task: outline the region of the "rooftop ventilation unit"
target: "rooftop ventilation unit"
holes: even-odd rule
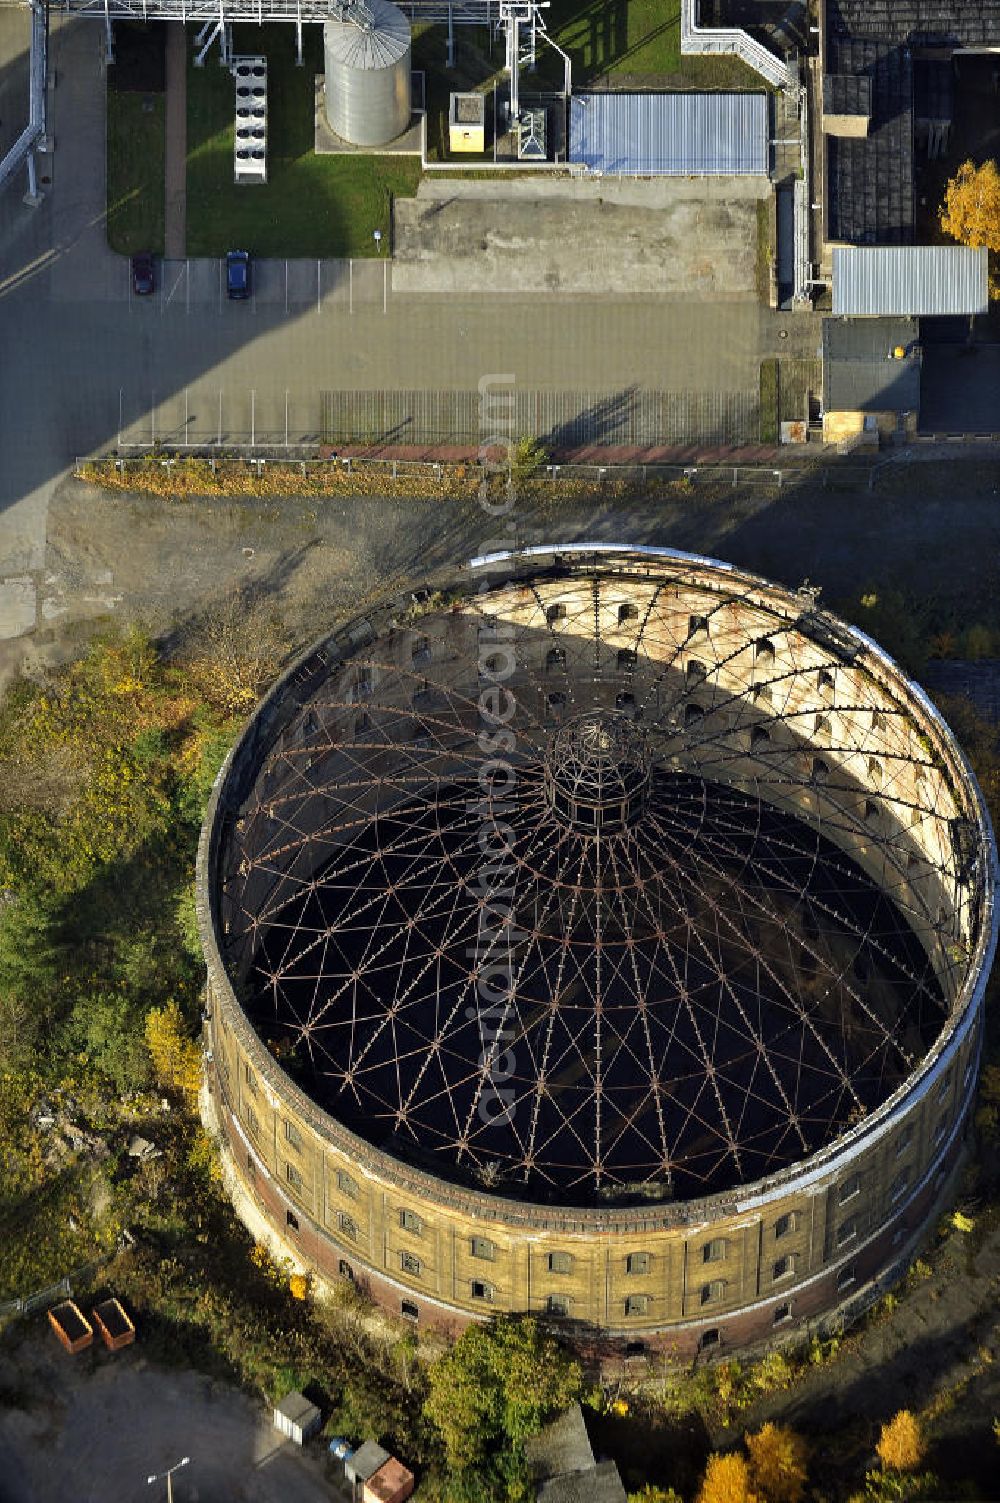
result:
[[[267,61],[263,56],[238,56],[233,58],[231,69],[235,85],[234,183],[239,184],[261,184],[267,182]]]

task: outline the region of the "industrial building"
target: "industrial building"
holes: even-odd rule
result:
[[[659,1345],[680,1356],[740,1348],[858,1308],[901,1269],[941,1204],[961,1155],[981,1047],[983,995],[996,940],[994,842],[977,785],[953,738],[927,699],[873,642],[819,608],[812,591],[792,592],[721,564],[666,550],[582,545],[477,559],[450,584],[401,596],[328,635],[275,684],[219,773],[198,856],[198,906],[208,973],[209,1121],[220,1130],[235,1205],[300,1264],[329,1279],[352,1277],[397,1315],[454,1329],[494,1311],[535,1311],[634,1354]]]
[[[873,246],[912,245],[916,234],[915,181],[918,152],[933,161],[946,148],[955,105],[954,55],[993,52],[1000,48],[1000,7],[989,0],[828,0],[821,8],[825,196],[823,209],[825,242]]]

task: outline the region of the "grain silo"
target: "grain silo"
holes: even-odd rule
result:
[[[366,0],[365,5],[353,8],[349,13],[354,19],[330,20],[324,23],[326,112],[331,129],[343,140],[361,146],[380,146],[398,137],[409,125],[411,110],[411,48],[410,25],[400,8],[388,0]]]

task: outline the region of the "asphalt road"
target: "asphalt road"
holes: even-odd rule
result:
[[[192,1372],[159,1369],[146,1361],[139,1344],[113,1356],[96,1349],[71,1357],[60,1349],[41,1317],[17,1347],[7,1343],[0,1359],[0,1380],[6,1392],[0,1412],[0,1503],[151,1503],[165,1496],[165,1484],[150,1488],[145,1480],[188,1456],[191,1461],[173,1478],[174,1503],[329,1503],[340,1496],[327,1481],[325,1460],[316,1446],[303,1453],[274,1430],[264,1409],[242,1392]]]
[[[322,390],[476,388],[482,377],[510,373],[524,387],[605,393],[640,387],[679,391],[753,393],[763,353],[812,352],[816,331],[800,324],[779,344],[781,321],[749,297],[724,303],[671,296],[638,300],[609,293],[581,298],[518,295],[504,288],[495,298],[394,294],[391,267],[385,262],[258,262],[255,295],[249,304],[230,304],[222,295],[218,262],[167,262],[157,294],[146,301],[130,296],[127,266],[105,243],[104,86],[102,28],[94,21],[53,17],[50,52],[57,83],[49,105],[56,150],[39,169],[50,179],[41,208],[22,204],[23,176],[0,194],[0,643],[15,639],[39,626],[50,498],[75,457],[126,440],[207,436],[218,441],[317,433]],[[24,18],[0,7],[0,79],[23,77]]]

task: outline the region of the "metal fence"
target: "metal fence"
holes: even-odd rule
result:
[[[533,436],[551,450],[597,445],[645,448],[696,443],[735,445],[759,443],[759,398],[757,393],[675,392],[628,388],[614,392],[505,390],[494,411],[501,410],[506,437]],[[490,437],[479,391],[478,390],[328,391],[321,392],[321,431],[325,443],[479,444]]]
[[[843,461],[796,463],[790,458],[783,464],[672,462],[595,463],[591,462],[545,463],[533,477],[534,482],[647,487],[650,483],[672,484],[695,495],[700,490],[780,491],[804,482],[823,489],[876,490],[880,467],[875,457],[871,462],[845,465]],[[190,450],[172,453],[158,447],[141,454],[103,456],[104,462],[112,463],[122,472],[154,460],[167,471],[196,457],[204,459],[214,473],[233,460],[247,464],[264,484],[270,464],[299,471],[307,483],[311,473],[334,466],[345,475],[381,476],[395,484],[410,479],[426,482],[442,480],[454,462],[344,455],[331,459],[295,455],[279,447],[266,454],[248,450],[241,452],[238,447],[217,458],[206,450],[196,456]],[[77,472],[85,464],[99,462],[101,457],[77,458],[75,465]],[[468,462],[474,476],[475,462]]]
[[[49,1307],[58,1301],[72,1296],[74,1284],[78,1285],[87,1280],[110,1260],[112,1253],[82,1265],[53,1284],[31,1294],[0,1303],[0,1323]]]

